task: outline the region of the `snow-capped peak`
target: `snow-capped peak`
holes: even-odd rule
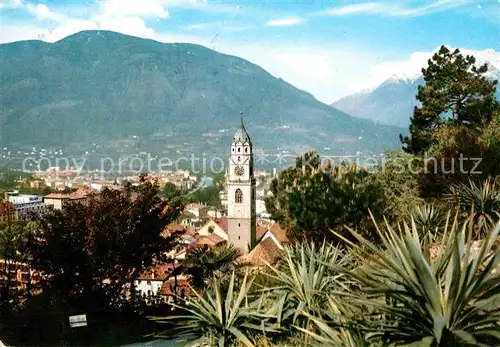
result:
[[[412,83],[419,79],[422,75],[419,71],[418,73],[408,74],[410,73],[395,73],[390,76],[387,81],[395,82],[400,83]]]
[[[438,46],[433,52],[415,52],[411,54],[407,60],[393,61],[388,61],[377,64],[370,68],[370,73],[364,84],[360,86],[359,90],[364,94],[368,93],[376,89],[383,84],[388,83],[399,83],[412,84],[422,76],[421,72],[422,68],[426,67],[428,60],[439,50]],[[476,59],[476,65],[488,64],[488,71],[485,75],[489,78],[500,79],[500,53],[493,49],[478,50],[460,49],[461,55],[473,55]],[[449,50],[454,51],[454,47],[446,46]]]

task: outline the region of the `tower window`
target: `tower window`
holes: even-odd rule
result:
[[[241,148],[238,148],[238,152],[240,152]]]
[[[248,148],[245,148],[245,153],[249,152],[248,151]]]
[[[241,238],[241,236],[238,236],[238,240],[242,239]]]
[[[233,147],[232,152],[234,152],[234,148]]]
[[[238,223],[238,227],[240,227],[240,223]]]
[[[235,192],[235,202],[238,203],[242,203],[243,201],[243,194],[241,190],[239,189],[238,188]]]

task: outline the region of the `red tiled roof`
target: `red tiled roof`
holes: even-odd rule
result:
[[[139,276],[138,279],[141,280],[162,280],[162,281],[166,279],[174,269],[180,266],[180,264],[166,263],[160,263],[162,264],[157,264],[152,268],[144,270]]]
[[[268,237],[260,242],[249,254],[245,256],[244,260],[254,266],[261,267],[266,266],[266,263],[273,264],[278,258],[281,254],[282,251],[274,241],[272,237]]]
[[[226,241],[226,240],[215,234],[211,234],[213,235],[206,235],[198,236],[194,242],[193,246],[195,247],[200,246],[206,245],[213,246],[217,245]]]
[[[92,193],[92,189],[89,187],[80,187],[73,193],[76,194],[84,196],[88,195]]]
[[[191,227],[187,227],[182,225],[176,224],[171,224],[167,226],[166,226],[164,230],[162,232],[162,237],[166,237],[172,233],[177,232],[184,232],[182,236],[187,237],[192,237],[197,234],[195,228]]]
[[[289,241],[287,237],[287,233],[286,229],[282,228],[279,224],[279,223],[259,222],[256,228],[256,236],[257,240],[258,240],[264,236],[267,231],[270,231],[276,238],[280,243],[288,243]]]
[[[215,222],[223,231],[227,233],[228,231],[228,222],[227,217],[223,217],[216,219]]]
[[[45,198],[54,199],[63,199],[76,200],[88,198],[87,197],[88,194],[84,194],[76,192],[72,192],[74,193],[65,194],[59,193],[52,193],[46,196],[45,197]]]
[[[170,232],[182,231],[186,229],[187,228],[183,225],[177,224],[170,224],[166,226],[165,230],[169,231]]]

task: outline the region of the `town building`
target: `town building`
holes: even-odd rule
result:
[[[180,266],[172,263],[171,263],[164,264],[159,264],[149,269],[144,270],[135,281],[134,283],[136,291],[138,291],[139,295],[143,296],[158,295],[165,281],[174,269]]]
[[[227,192],[223,190],[224,191],[219,192],[219,196],[223,210],[227,211],[228,205],[228,203]]]
[[[197,218],[201,217],[200,216],[200,211],[206,207],[206,205],[199,203],[190,203],[186,205],[185,210],[185,211],[190,213],[194,215]]]
[[[265,200],[263,199],[256,199],[256,214],[260,216],[261,215],[267,214],[267,212],[265,204]]]
[[[87,204],[88,200],[89,191],[85,189],[80,189],[75,192],[66,194],[60,193],[53,193],[48,195],[43,198],[44,203],[49,206],[56,210],[61,210],[70,204],[75,203]]]
[[[20,220],[24,220],[28,219],[32,216],[39,216],[47,212],[47,205],[43,202],[43,198],[41,196],[33,195],[19,194],[19,192],[17,191],[6,193],[7,199],[12,205],[14,209],[14,215],[16,219]]]

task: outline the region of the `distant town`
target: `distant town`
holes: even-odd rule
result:
[[[62,209],[68,202],[85,202],[89,194],[97,194],[105,188],[122,190],[125,183],[129,182],[133,185],[138,185],[139,176],[121,176],[114,179],[103,179],[99,172],[80,172],[73,168],[69,169],[50,168],[43,171],[36,171],[29,179],[22,171],[10,170],[11,175],[20,174],[14,183],[14,189],[4,191],[5,198],[3,204],[10,204],[13,209],[0,208],[0,220],[6,220],[8,211],[14,219],[27,219],[33,212],[38,214],[51,209]],[[177,170],[151,174],[151,179],[156,179],[162,190],[168,184],[173,184],[187,194],[191,194],[213,185],[213,177],[197,175],[187,170]],[[221,206],[209,206],[206,201],[190,204],[185,210],[191,213],[181,222],[185,225],[193,226],[202,224],[211,217],[225,215],[227,207],[227,193],[222,185],[218,192]],[[258,216],[264,218],[268,217],[265,207],[264,198],[268,193],[270,183],[274,175],[270,172],[264,171],[256,171],[256,212]],[[22,191],[33,191],[33,194],[27,194]],[[52,193],[43,195],[43,191]]]

